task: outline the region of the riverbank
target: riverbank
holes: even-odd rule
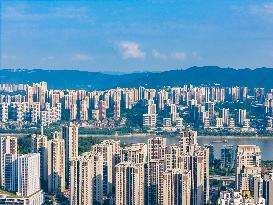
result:
[[[84,138],[94,137],[97,138],[109,138],[113,139],[118,138],[144,138],[159,137],[159,136],[167,138],[177,138],[179,137],[178,133],[177,135],[159,135],[152,133],[135,133],[131,134],[116,134],[112,135],[94,134],[79,134],[79,137]],[[231,136],[233,135],[228,136],[208,135],[207,136],[201,135],[203,136],[198,136],[199,139],[224,139],[222,140],[229,139],[254,139],[267,140],[271,140],[273,139],[273,135],[271,136]],[[11,133],[0,133],[0,137],[5,136],[12,136],[20,138],[28,136],[30,134]]]

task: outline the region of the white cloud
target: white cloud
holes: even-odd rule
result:
[[[265,14],[273,14],[273,3],[266,3],[268,4],[254,5],[250,6],[250,10],[252,13]]]
[[[139,49],[139,44],[135,42],[127,41],[121,41],[119,44],[120,49],[122,56],[124,59],[133,58],[144,58],[146,54],[144,53],[146,52],[141,51],[140,47]]]
[[[182,61],[186,60],[187,56],[185,52],[173,52],[175,53],[171,53],[173,54],[171,55],[173,59],[177,60]]]
[[[195,51],[193,51],[192,54],[193,59],[198,60],[203,60],[203,57],[199,55],[199,53]]]
[[[15,60],[17,57],[14,55],[3,55],[2,58],[6,60]]]
[[[30,21],[51,20],[58,19],[79,20],[87,19],[87,18],[91,17],[91,13],[88,8],[88,7],[83,6],[79,7],[71,7],[67,6],[59,7],[51,7],[47,8],[46,12],[40,12],[39,7],[34,6],[30,6],[26,4],[21,3],[15,5],[3,7],[2,12],[2,18],[6,20],[19,21],[25,20]]]
[[[155,49],[152,50],[152,55],[154,58],[158,58],[164,60],[168,57],[164,54]]]
[[[79,54],[74,54],[72,57],[72,59],[76,61],[80,61],[85,62],[93,60],[93,57],[89,55],[85,54],[83,54],[77,53]]]

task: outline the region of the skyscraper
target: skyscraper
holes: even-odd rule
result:
[[[181,150],[182,153],[192,153],[195,149],[197,145],[197,132],[190,129],[186,129],[186,130],[181,132],[180,134],[179,141],[179,146]]]
[[[140,163],[147,162],[147,145],[144,143],[135,143],[130,146],[123,148],[120,153],[121,157],[121,162],[127,162]]]
[[[17,154],[5,154],[5,162],[4,183],[4,190],[8,191],[15,192],[18,190],[18,171]]]
[[[246,121],[246,110],[244,109],[239,109],[238,112],[237,119],[237,123],[239,126],[243,126],[244,124],[245,119]]]
[[[173,169],[171,170],[167,170],[167,171],[163,173],[163,205],[190,205],[191,203],[191,173],[188,171],[183,171],[179,169]]]
[[[66,167],[65,172],[66,174],[65,173],[66,184],[68,184],[69,178],[69,170],[70,166],[69,165],[70,161],[77,157],[78,155],[78,128],[77,126],[70,123],[70,124],[67,125],[62,127],[62,138],[64,139],[65,145],[65,167]]]
[[[148,192],[148,205],[163,204],[163,194],[164,196],[163,189],[163,172],[165,171],[164,162],[163,160],[157,159],[150,159],[148,163],[148,182],[147,186]]]
[[[31,154],[27,154],[19,156],[18,157],[18,185],[17,195],[24,196],[30,196],[35,193],[39,191],[40,191],[40,154],[38,153],[33,153]]]
[[[1,185],[4,186],[5,165],[5,154],[17,154],[17,138],[8,136],[4,137],[1,137],[0,140],[0,177]]]
[[[236,189],[240,191],[245,190],[250,190],[249,187],[249,180],[251,175],[253,176],[261,173],[261,169],[260,165],[261,161],[261,151],[259,147],[255,145],[239,145],[237,146],[236,155],[236,162],[235,160],[236,168],[236,176],[235,180],[236,184]]]
[[[61,193],[65,191],[65,143],[58,132],[55,132],[52,140],[49,140],[47,145],[48,149],[48,190],[46,190],[50,193],[56,194],[56,195]]]
[[[224,145],[221,149],[221,167],[227,169],[232,169],[234,166],[234,150],[232,145]]]
[[[263,191],[263,198],[264,198],[266,203],[264,204],[267,205],[273,205],[273,174],[272,172],[270,173],[269,174],[264,176]]]
[[[102,204],[103,196],[103,155],[93,152],[87,152],[82,155],[75,158],[71,161],[70,168],[70,205],[83,205],[98,204]]]
[[[227,108],[223,108],[222,111],[222,115],[221,116],[223,119],[223,124],[226,126],[230,125],[229,124],[229,109]]]
[[[87,121],[88,119],[88,109],[87,100],[85,99],[83,100],[81,100],[80,103],[80,120],[83,121]]]
[[[192,190],[191,195],[192,195],[191,199],[193,204],[200,205],[207,204],[209,200],[209,149],[200,147],[198,149],[194,151],[193,155],[191,157],[191,169],[190,167],[192,180],[191,182],[192,184]]]
[[[100,153],[103,157],[103,192],[105,196],[106,196],[113,193],[115,180],[114,181],[115,175],[115,168],[114,168],[117,163],[117,158],[119,154],[120,148],[120,141],[108,140],[104,140],[104,141],[91,147],[91,151],[93,151],[97,153]]]
[[[166,138],[159,137],[156,137],[148,139],[148,160],[156,159],[160,159],[161,155],[160,157],[161,148],[166,146]]]
[[[116,204],[123,205],[141,205],[146,204],[147,196],[146,197],[147,191],[146,192],[147,187],[147,183],[146,179],[147,175],[147,164],[143,163],[122,162],[117,165],[116,166]]]
[[[121,101],[117,100],[115,101],[114,102],[114,119],[116,120],[120,118],[120,102]]]
[[[32,137],[32,152],[35,153],[40,153],[40,169],[41,185],[43,189],[46,189],[47,187],[47,182],[48,172],[47,174],[48,169],[47,164],[48,166],[47,146],[47,136],[45,135],[39,135],[33,134]]]
[[[99,103],[99,118],[100,120],[104,120],[106,117],[106,105],[105,101],[101,100]]]

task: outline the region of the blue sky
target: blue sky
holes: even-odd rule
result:
[[[183,68],[194,66],[213,65],[238,68],[273,67],[273,2],[260,0],[259,1],[237,0],[222,1],[216,0],[192,0],[168,1],[161,0],[139,1],[96,1],[50,0],[36,1],[32,0],[26,1],[2,0],[1,11],[1,68],[16,68],[77,69],[93,71],[109,71],[122,72],[145,71],[158,71]]]

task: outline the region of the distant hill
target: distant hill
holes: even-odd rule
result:
[[[271,68],[244,69],[222,68],[214,66],[207,66],[203,67],[193,67],[183,70],[173,70],[155,73],[149,72],[125,74],[121,73],[117,75],[116,74],[95,72],[72,70],[48,70],[36,69],[32,70],[16,69],[0,69],[0,83],[30,83],[44,81],[48,82],[49,88],[56,89],[86,89],[90,90],[99,89],[105,89],[119,87],[137,87],[141,85],[149,88],[153,87],[156,88],[164,86],[180,86],[187,84],[201,85],[202,84],[211,85],[215,83],[225,86],[237,86],[260,87],[273,88],[273,69]]]

